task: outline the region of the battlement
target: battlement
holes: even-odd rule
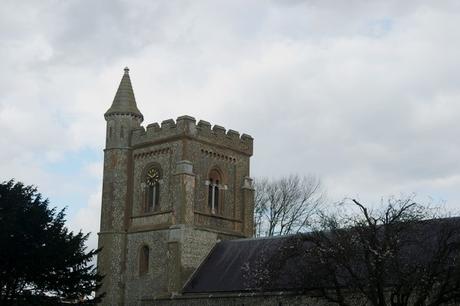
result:
[[[164,141],[171,138],[186,137],[193,138],[199,141],[206,142],[219,145],[251,156],[253,152],[253,138],[249,135],[243,133],[240,137],[240,133],[231,129],[227,130],[223,127],[218,125],[211,126],[209,122],[201,120],[197,123],[195,118],[190,116],[185,115],[177,118],[176,121],[170,119],[162,121],[161,124],[155,123],[149,124],[146,129],[143,126],[132,131],[132,135],[131,142],[132,146],[139,146],[147,143]]]

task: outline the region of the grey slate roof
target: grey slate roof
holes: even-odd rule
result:
[[[317,260],[306,255],[313,245],[310,239],[297,239],[301,237],[308,238],[309,234],[298,236],[286,236],[265,238],[228,240],[217,243],[208,256],[184,286],[182,293],[186,294],[205,293],[236,293],[262,291],[301,291],[318,289],[332,286],[328,277],[324,277],[327,272],[318,264]],[[455,232],[456,241],[460,241],[460,218],[451,218],[428,220],[418,223],[407,233],[411,239],[419,237],[425,251],[421,253],[419,245],[409,243],[401,249],[401,262],[408,261],[424,262],[430,260],[432,255],[428,250],[436,250],[438,239],[444,230],[450,230]],[[355,262],[358,273],[366,273],[359,269],[361,262]],[[342,286],[347,282],[347,277],[343,275]],[[274,274],[269,275],[272,271],[278,271]],[[392,282],[391,276],[387,281]]]
[[[192,276],[188,283],[183,287],[183,293],[237,292],[251,291],[258,290],[253,287],[253,282],[247,277],[251,277],[247,270],[257,268],[259,259],[264,258],[269,258],[278,253],[280,249],[291,236],[286,236],[282,237],[277,237],[253,239],[246,239],[228,240],[217,243],[203,263]],[[286,278],[281,275],[279,281],[271,284],[271,288],[263,288],[267,290],[279,291],[296,289],[304,285],[292,283]],[[282,270],[289,274],[291,263],[286,263],[286,267]]]
[[[107,116],[113,114],[130,114],[138,117],[143,118],[142,114],[137,107],[137,106],[129,74],[129,69],[126,67],[124,70],[124,74],[122,78],[118,89],[115,96],[112,104],[105,114]]]

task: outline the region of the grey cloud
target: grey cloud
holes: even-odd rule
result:
[[[37,181],[47,170],[46,165],[36,166],[29,155],[55,154],[62,156],[85,149],[102,153],[104,130],[103,113],[110,104],[125,65],[130,66],[136,98],[147,123],[188,114],[250,134],[255,137],[255,155],[253,159],[253,174],[257,176],[276,176],[291,173],[314,173],[322,177],[332,199],[336,200],[349,195],[359,195],[369,200],[392,193],[417,191],[442,195],[451,202],[460,202],[460,195],[454,186],[458,183],[460,142],[459,67],[460,40],[459,21],[460,8],[458,2],[406,1],[367,2],[363,1],[159,1],[58,1],[4,2],[0,11],[0,51],[4,72],[0,77],[0,127],[6,136],[0,139],[1,152],[0,171]],[[60,183],[61,177],[48,173],[46,186]],[[24,164],[31,165],[29,175]]]

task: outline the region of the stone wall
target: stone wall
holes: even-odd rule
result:
[[[254,293],[225,294],[181,295],[154,299],[145,297],[140,300],[138,305],[145,306],[337,306],[337,303],[330,302],[312,292],[308,292],[305,294],[293,294],[284,292],[278,293],[264,293],[266,294]],[[347,294],[347,303],[351,305],[371,306],[372,305],[367,299],[360,295],[350,293],[350,295]],[[459,305],[458,301],[453,301],[444,305],[451,306]],[[410,306],[416,301],[409,301]]]
[[[105,150],[104,163],[104,171],[101,216],[101,223],[99,235],[98,247],[102,248],[98,256],[98,272],[105,276],[101,290],[101,292],[109,292],[104,299],[104,305],[123,305],[124,281],[124,267],[126,243],[127,209],[129,206],[127,199],[129,191],[130,181],[130,177],[129,173],[131,153],[129,149],[123,149],[114,148]]]
[[[134,164],[133,171],[133,203],[132,216],[137,217],[135,216],[145,215],[144,209],[145,195],[145,176],[147,171],[152,167],[158,168],[161,172],[160,187],[159,206],[156,211],[160,212],[172,210],[174,201],[175,187],[172,179],[172,175],[175,170],[176,162],[179,158],[180,152],[180,142],[173,142],[150,146],[134,150],[133,155]]]
[[[145,132],[142,128],[133,131],[133,171],[132,226],[134,227],[151,225],[157,225],[162,221],[164,225],[181,224],[185,220],[173,220],[174,216],[179,217],[181,213],[185,213],[182,206],[176,207],[181,201],[182,193],[180,181],[173,179],[178,163],[184,160],[190,161],[195,182],[192,197],[192,218],[185,223],[213,229],[227,235],[242,237],[252,235],[247,230],[250,224],[244,224],[252,219],[252,210],[244,209],[252,204],[249,198],[245,197],[242,189],[245,182],[245,177],[249,176],[249,159],[252,152],[252,140],[249,136],[239,137],[239,133],[231,130],[225,135],[225,129],[218,126],[211,130],[207,123],[203,121],[196,126],[194,117],[182,116],[177,119],[177,123],[172,120],[163,121],[161,128],[158,124],[150,124]],[[144,176],[149,167],[156,165],[161,169],[162,177],[160,184],[160,210],[147,214],[142,211],[144,202]],[[219,211],[215,214],[210,213],[207,201],[208,195],[207,181],[209,172],[214,168],[220,169],[223,176]],[[142,216],[154,215],[146,218]],[[162,212],[166,214],[156,215]]]
[[[145,306],[332,306],[337,304],[328,303],[328,302],[320,298],[304,295],[289,295],[285,294],[263,295],[253,295],[249,294],[245,295],[213,295],[212,294],[205,296],[177,296],[172,298],[152,299],[145,298],[140,301],[140,305]]]
[[[169,230],[158,230],[160,231],[134,233],[128,234],[125,286],[125,305],[136,305],[139,297],[151,294],[152,292],[159,293],[166,293],[168,280],[167,261],[167,245],[169,234]],[[139,255],[141,247],[145,245],[149,247],[149,268],[146,274],[140,275],[139,270]]]
[[[196,178],[196,186],[194,206],[195,214],[195,225],[203,226],[231,232],[240,233],[240,237],[242,236],[243,220],[242,210],[244,205],[242,193],[242,189],[244,178],[249,175],[249,157],[244,154],[239,153],[227,148],[213,146],[202,143],[196,140],[190,140],[187,154],[188,159],[193,161],[194,171]],[[208,174],[212,168],[220,169],[222,176],[222,188],[220,193],[221,197],[221,206],[215,215],[210,213],[207,200],[208,196],[208,187],[206,184],[208,180]]]
[[[217,241],[217,233],[200,230],[190,226],[180,225],[170,230],[169,243],[177,245],[178,258],[177,263],[178,265],[177,270],[174,276],[176,279],[176,286],[169,291],[176,292],[176,293],[180,291],[185,283],[196,269],[204,260],[214,246]]]
[[[249,159],[252,154],[253,142],[252,137],[216,125],[212,127],[207,121],[200,121],[197,125],[194,117],[182,116],[175,120],[164,120],[161,125],[151,124],[145,129],[139,126],[140,118],[123,115],[107,116],[107,139],[105,151],[101,227],[99,242],[104,248],[98,257],[98,268],[106,277],[102,288],[108,293],[103,305],[138,305],[140,296],[167,296],[178,292],[219,239],[231,239],[251,236],[252,225],[252,189],[246,186],[249,173]],[[151,210],[146,210],[146,171],[155,166],[161,172],[158,206]],[[208,177],[211,169],[220,169],[223,178],[219,184],[219,210],[212,214],[208,206]],[[147,273],[140,274],[140,251],[143,246],[149,246],[149,265]]]

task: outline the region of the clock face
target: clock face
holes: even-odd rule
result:
[[[159,172],[157,169],[153,168],[147,172],[146,183],[147,185],[152,186],[156,184],[159,181],[160,177]]]

